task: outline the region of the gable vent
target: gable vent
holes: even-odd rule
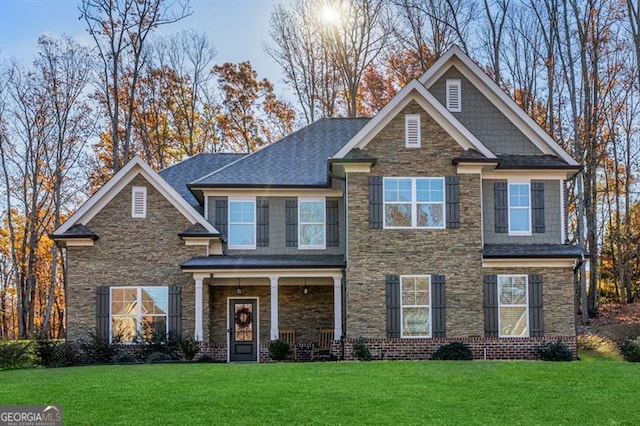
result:
[[[461,80],[446,80],[446,104],[448,110],[452,112],[461,112]]]
[[[405,146],[408,148],[420,148],[420,114],[407,114],[405,117]]]
[[[146,218],[146,197],[147,193],[146,191],[146,187],[132,187],[132,218]]]

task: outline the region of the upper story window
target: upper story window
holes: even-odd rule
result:
[[[445,228],[445,211],[444,178],[439,177],[435,178],[384,178],[384,228],[433,228],[440,229]]]
[[[401,294],[401,311],[402,337],[431,337],[431,296],[430,292],[431,282],[431,276],[400,276]]]
[[[420,114],[406,114],[405,117],[405,146],[408,148],[419,148],[421,145],[420,118]]]
[[[256,202],[255,198],[229,198],[228,203],[228,245],[230,249],[256,249]]]
[[[497,275],[498,293],[498,301],[499,305],[498,314],[499,337],[528,337],[529,333],[528,314],[528,275]]]
[[[454,112],[461,112],[461,80],[457,79],[447,79],[446,82],[446,106],[449,111]]]
[[[298,201],[298,249],[326,249],[326,211],[324,198],[310,198],[300,197]]]
[[[132,218],[145,218],[146,214],[147,194],[146,187],[134,186],[132,189],[132,209],[131,214]]]
[[[130,343],[138,341],[151,341],[155,335],[166,336],[168,331],[168,287],[111,287],[111,306],[111,325],[110,342],[117,342]]]
[[[509,182],[508,189],[509,235],[531,235],[531,207],[530,182]]]

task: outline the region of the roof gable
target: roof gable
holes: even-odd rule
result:
[[[492,152],[485,146],[470,132],[431,94],[417,80],[413,80],[398,92],[390,102],[382,108],[374,118],[370,121],[345,145],[337,152],[333,158],[342,159],[353,149],[362,149],[406,106],[412,101],[416,101],[444,130],[448,132],[457,143],[465,149],[474,149],[489,158],[495,158]]]
[[[554,155],[558,156],[572,166],[579,164],[563,149],[530,117],[506,94],[457,46],[454,46],[435,62],[419,80],[428,90],[449,69],[454,66],[497,108],[517,127],[522,131],[543,154]]]
[[[212,234],[220,233],[209,223],[174,189],[140,157],[136,156],[131,160],[86,202],[62,225],[53,234],[57,236],[65,233],[76,224],[86,224],[99,212],[139,174],[143,177],[182,214],[193,224],[199,223]]]

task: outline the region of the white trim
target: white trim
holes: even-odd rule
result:
[[[339,163],[334,165],[334,167],[343,167],[344,173],[369,173],[371,170],[371,163]]]
[[[194,340],[201,342],[203,339],[204,330],[203,323],[203,281],[206,276],[198,274],[194,274],[193,278],[195,282],[195,298],[194,303],[195,303],[194,326]]]
[[[508,235],[511,236],[532,236],[532,205],[531,184],[529,180],[510,180],[507,184],[507,201]],[[527,185],[528,191],[528,207],[515,206],[511,206],[511,185]],[[511,214],[512,210],[527,210],[528,216],[528,230],[522,231],[518,231],[512,230],[512,225]]]
[[[181,213],[193,224],[200,223],[209,233],[219,233],[210,223],[191,206],[157,173],[144,161],[137,156],[131,160],[88,200],[62,225],[53,234],[63,234],[76,224],[81,223],[85,225],[97,214],[139,174],[144,178]]]
[[[462,102],[461,83],[461,79],[447,79],[445,84],[446,88],[446,108],[451,112],[461,112],[462,108],[461,104]],[[451,89],[457,89],[457,104],[452,104],[453,100],[451,96]]]
[[[256,309],[254,323],[256,327],[256,362],[260,363],[260,324],[259,317],[260,313],[259,306],[259,297],[247,297],[235,296],[233,297],[227,297],[227,306],[226,311],[227,315],[227,330],[231,330],[230,329],[231,325],[229,322],[230,314],[230,300],[256,300]],[[227,363],[231,363],[230,356],[230,341],[231,339],[229,331],[227,331]]]
[[[279,338],[279,299],[279,290],[278,286],[279,276],[269,276],[270,283],[270,287],[271,317],[270,332],[271,340],[275,340]]]
[[[578,170],[490,170],[488,171],[483,171],[483,179],[505,179],[509,180],[511,179],[550,180],[567,179],[573,176]]]
[[[333,276],[334,294],[334,340],[340,340],[342,336],[342,281],[343,277],[342,274]]]
[[[257,217],[256,204],[256,197],[228,197],[228,219],[228,249],[236,250],[255,250],[256,248]],[[253,204],[253,244],[245,245],[233,245],[231,242],[232,233],[231,230],[232,225],[231,216],[231,202],[249,202]],[[251,223],[245,222],[235,222],[232,224],[247,225]]]
[[[395,177],[389,176],[383,178],[383,229],[446,229],[446,187],[444,177]],[[407,202],[391,202],[385,201],[384,197],[386,182],[390,180],[399,180],[402,179],[411,180],[411,191],[412,199]],[[443,202],[417,202],[417,180],[422,180],[438,180],[442,182]],[[386,206],[389,204],[409,204],[411,209],[411,226],[388,226],[386,223]],[[418,214],[418,204],[425,204],[442,205],[443,216],[442,221],[442,226],[418,226],[417,220]]]
[[[110,344],[112,343],[113,331],[113,313],[112,311],[113,289],[136,289],[136,338],[142,335],[142,296],[141,291],[145,288],[163,289],[166,291],[167,299],[167,310],[164,315],[154,314],[144,314],[144,316],[165,317],[165,335],[168,335],[169,331],[169,286],[109,286],[109,315],[108,319],[109,323],[109,338],[108,340]],[[135,340],[131,342],[121,342],[124,344],[135,344],[142,343]],[[134,315],[125,315],[121,314],[116,317],[131,317]]]
[[[413,80],[399,91],[389,103],[384,107],[354,136],[331,158],[342,159],[354,148],[363,148],[394,118],[412,101],[416,101],[459,145],[465,149],[473,148],[489,158],[496,159],[495,155],[467,129],[421,84],[417,80]]]
[[[457,174],[482,174],[486,170],[497,166],[497,163],[470,163],[464,162],[466,163],[459,163],[456,170]]]
[[[323,197],[298,197],[298,221],[297,225],[298,235],[298,250],[326,250],[326,199]],[[322,244],[312,245],[301,245],[301,230],[302,226],[301,217],[301,203],[322,203],[322,222],[306,222],[303,224],[314,225],[322,225]]]
[[[401,338],[431,338],[433,334],[432,335],[433,319],[433,314],[432,303],[433,295],[432,280],[431,275],[400,275],[400,320]],[[427,305],[405,305],[402,298],[403,292],[402,287],[404,278],[425,278],[425,276],[428,280],[429,290],[429,302],[428,306],[429,312],[429,326],[428,335],[414,336],[406,336],[404,333],[404,310],[405,306],[410,307],[419,307],[423,308]]]
[[[302,276],[310,278],[329,278],[342,272],[341,268],[326,268],[313,269],[309,268],[303,269],[279,269],[273,268],[257,269],[221,269],[209,268],[211,269],[183,270],[183,272],[195,274],[202,273],[211,274],[213,278],[269,278],[269,276],[277,274],[280,278],[286,278],[293,277],[298,278]]]
[[[453,46],[442,55],[418,80],[428,89],[453,65],[492,103],[517,127],[544,153],[558,156],[571,165],[579,164],[565,151],[530,117],[507,95],[457,46]]]
[[[420,114],[405,114],[405,148],[421,148],[421,118]],[[415,130],[411,128],[415,126]]]
[[[529,286],[528,275],[524,274],[497,274],[497,284],[498,318],[498,336],[501,338],[507,338],[530,337],[529,312]],[[525,307],[525,335],[503,335],[502,333],[500,309],[502,306],[509,307]],[[502,304],[500,300],[500,277],[506,277],[513,278],[524,277],[525,281],[525,304]]]
[[[131,218],[146,218],[147,206],[147,188],[144,186],[132,186]]]
[[[566,214],[565,209],[565,201],[564,197],[565,193],[565,183],[564,179],[559,181],[560,191],[560,209],[561,217],[560,228],[561,226],[560,233],[560,244],[564,244],[566,240],[566,229],[565,218]]]
[[[503,258],[505,259],[496,258],[494,259],[482,259],[482,268],[511,268],[515,267],[556,268],[572,268],[575,262],[575,258]]]
[[[208,218],[209,212],[208,213],[209,207],[209,203],[208,196],[203,196],[203,201],[204,199],[203,206],[203,213],[204,218],[208,221],[209,217]]]
[[[338,189],[326,188],[210,188],[206,189],[201,189],[204,196],[215,197],[255,197],[296,197],[300,196],[335,197],[343,197],[343,191]]]
[[[54,237],[55,241],[61,242],[67,247],[85,247],[94,246],[94,239],[90,238],[64,238]]]

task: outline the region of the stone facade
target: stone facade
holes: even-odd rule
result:
[[[72,341],[85,338],[89,332],[95,332],[96,320],[96,286],[182,286],[182,334],[194,336],[194,279],[180,269],[180,264],[194,256],[204,255],[204,247],[185,246],[178,234],[190,226],[190,222],[143,177],[139,174],[126,186],[95,216],[86,225],[100,237],[92,247],[68,247],[67,319],[68,339]],[[131,218],[131,186],[145,186],[147,190],[147,218]]]

